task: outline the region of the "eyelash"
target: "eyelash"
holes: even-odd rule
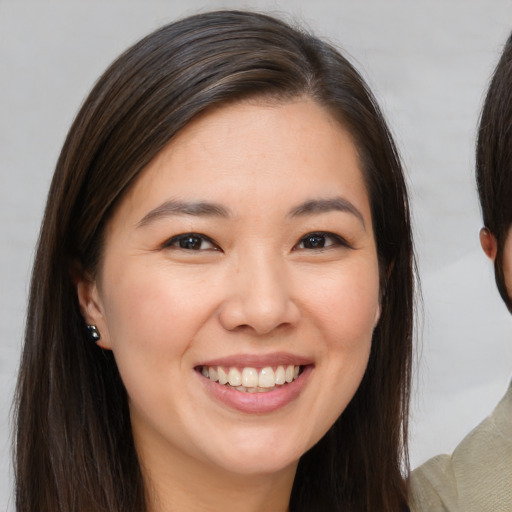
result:
[[[212,240],[208,237],[204,235],[196,233],[185,233],[173,237],[167,241],[162,245],[162,248],[174,248],[189,251],[212,250],[219,250],[218,245]],[[189,242],[194,242],[199,243],[199,247],[203,242],[210,244],[212,246],[207,249],[200,249],[192,247],[188,247],[184,246]]]
[[[302,237],[292,250],[314,250],[319,251],[341,246],[349,248],[351,247],[346,240],[339,236],[329,232],[311,232]],[[204,235],[196,233],[185,233],[173,237],[163,244],[161,248],[174,248],[189,251],[216,250],[220,250],[219,246],[210,238]],[[308,247],[301,247],[308,239],[312,246]],[[200,248],[204,242],[212,246],[205,249]],[[325,245],[327,239],[332,242],[327,245]],[[193,245],[187,247],[189,243]]]
[[[302,237],[296,245],[293,250],[327,250],[331,248],[338,247],[344,247],[351,248],[347,241],[338,235],[332,234],[334,233],[319,231],[321,232],[313,232],[309,233]],[[318,242],[321,244],[323,238],[323,245],[319,247],[299,247],[299,245],[303,244],[307,239],[314,244]],[[331,243],[325,246],[325,239],[330,239]],[[316,238],[317,242],[312,241]]]

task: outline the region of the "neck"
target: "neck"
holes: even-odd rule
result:
[[[210,464],[204,461],[192,460],[174,453],[171,461],[163,457],[152,457],[148,454],[138,453],[147,490],[148,512],[196,512],[200,510],[206,512],[224,512],[228,510],[244,510],[244,512],[288,512],[290,496],[297,464],[269,474],[244,474],[234,473]]]

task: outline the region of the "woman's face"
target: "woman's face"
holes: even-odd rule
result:
[[[96,282],[82,281],[77,288],[86,319],[99,327],[102,347],[112,350],[128,394],[135,444],[145,466],[168,460],[180,467],[203,467],[239,474],[268,474],[283,470],[294,471],[299,457],[321,439],[348,404],[358,387],[367,366],[373,330],[379,318],[379,272],[369,201],[356,150],[349,134],[315,103],[306,99],[282,104],[244,102],[219,108],[190,123],[147,167],[123,199],[106,228],[103,258]]]

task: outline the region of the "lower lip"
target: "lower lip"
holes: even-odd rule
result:
[[[305,385],[313,369],[313,365],[306,365],[297,379],[290,383],[282,385],[271,391],[250,393],[237,390],[228,386],[210,380],[199,373],[198,375],[201,379],[208,393],[212,395],[215,399],[233,409],[250,414],[260,414],[273,412],[284,407],[293,401],[299,396]]]

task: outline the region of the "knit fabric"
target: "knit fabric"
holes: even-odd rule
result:
[[[410,504],[411,512],[512,512],[512,381],[508,390],[491,415],[466,436],[451,455],[440,455],[433,458],[412,472],[409,482]]]

